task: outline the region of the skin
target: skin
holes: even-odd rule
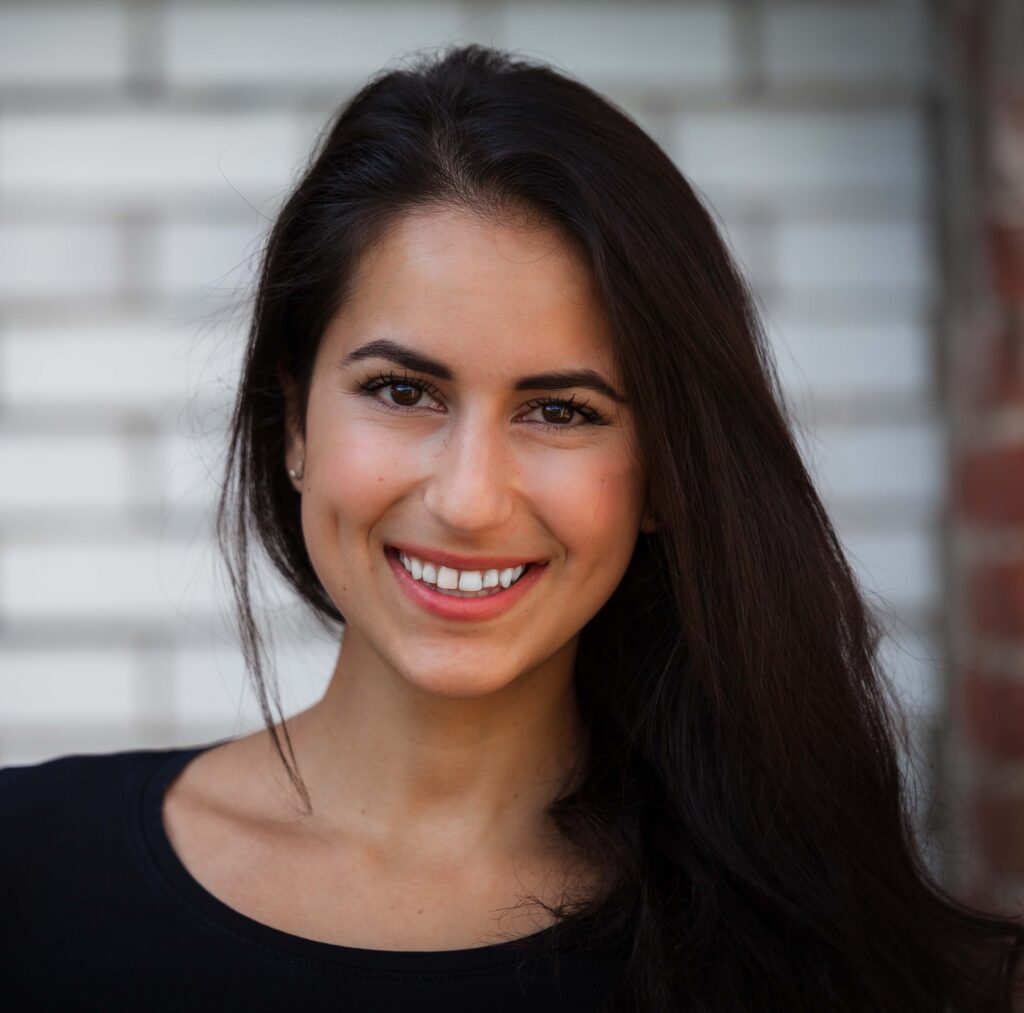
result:
[[[447,948],[484,943],[497,909],[514,902],[523,884],[551,898],[564,886],[571,859],[543,812],[586,749],[571,679],[580,631],[612,593],[626,569],[639,531],[654,528],[643,502],[644,476],[636,460],[630,407],[590,390],[515,391],[515,378],[540,371],[591,368],[623,391],[613,360],[610,332],[582,260],[550,227],[490,223],[463,210],[433,209],[406,216],[361,260],[350,299],[321,337],[303,429],[291,422],[283,468],[305,467],[299,482],[303,536],[316,573],[347,622],[334,672],[322,700],[287,723],[315,813],[300,817],[265,730],[205,753],[186,768],[180,834],[215,808],[265,843],[245,861],[290,870],[286,895],[335,896],[332,913],[314,925],[282,907],[281,893],[225,883],[225,871],[208,862],[206,876],[260,917],[304,935],[378,948]],[[449,620],[429,614],[405,597],[382,551],[396,540],[464,553],[549,560],[539,583],[511,611],[484,621]],[[445,382],[375,357],[340,367],[349,351],[384,336],[452,366],[456,379]],[[574,394],[602,414],[607,425],[592,425],[575,412],[559,430],[542,424],[563,419],[524,404],[533,397],[569,398]],[[342,897],[351,911],[356,893],[365,898],[360,939],[332,935],[327,924]],[[382,372],[424,379],[439,393],[410,394],[388,386],[367,395],[359,386]],[[234,836],[207,825],[205,837],[194,833],[194,866]],[[520,934],[547,922],[537,916]]]

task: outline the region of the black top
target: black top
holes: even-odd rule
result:
[[[189,760],[220,742],[184,749],[141,750],[92,755],[70,755],[37,764],[0,768],[0,1003],[4,1010],[114,1011],[279,1010],[393,1013],[543,1011],[598,1011],[616,963],[608,956],[564,949],[555,956],[526,955],[518,939],[469,949],[438,951],[385,951],[329,944],[293,935],[252,920],[219,900],[192,877],[171,846],[162,821],[163,793]],[[549,927],[528,938],[537,939],[552,931]]]

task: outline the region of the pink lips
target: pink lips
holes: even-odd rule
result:
[[[496,556],[480,557],[440,551],[428,547],[404,543],[393,543],[390,547],[417,558],[461,570],[478,570],[514,568],[519,565],[544,562],[538,559],[507,556]]]
[[[385,554],[401,588],[410,599],[426,611],[443,618],[451,619],[480,620],[488,619],[504,613],[525,596],[546,571],[546,564],[535,563],[527,568],[518,581],[507,588],[490,595],[479,597],[461,597],[446,595],[421,581],[416,581],[401,563],[396,548],[389,546],[385,550]],[[446,562],[442,557],[438,562]]]

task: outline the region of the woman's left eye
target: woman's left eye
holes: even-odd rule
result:
[[[561,429],[578,428],[582,426],[605,424],[605,419],[599,412],[589,406],[586,402],[577,403],[574,396],[569,399],[539,398],[527,403],[527,407],[542,412],[542,425],[550,429]],[[580,416],[583,421],[574,424],[571,420],[574,415]]]
[[[607,423],[602,414],[584,402],[576,402],[574,395],[568,399],[540,398],[527,402],[526,407],[532,411],[539,411],[542,417],[536,423],[549,430],[572,429],[590,425],[603,425]],[[423,407],[420,402],[423,395],[427,395],[436,400],[440,400],[440,393],[431,383],[411,377],[400,377],[393,374],[383,374],[374,377],[359,385],[362,391],[371,397],[379,390],[388,390],[392,399],[381,402],[387,406],[399,410]],[[573,424],[573,416],[579,416],[583,421]]]

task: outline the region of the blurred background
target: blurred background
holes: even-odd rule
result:
[[[213,542],[213,511],[261,240],[327,118],[371,74],[418,50],[476,40],[542,59],[592,85],[632,114],[670,154],[711,208],[759,299],[801,445],[869,599],[885,622],[884,661],[913,733],[905,764],[929,861],[947,884],[969,899],[1018,914],[1024,902],[1024,57],[1024,6],[1017,0],[718,0],[714,2],[224,2],[0,2],[0,766],[73,753],[196,744],[247,732],[263,725],[237,648],[231,594]],[[264,567],[266,592],[257,614],[273,651],[286,715],[310,705],[324,689],[338,650]]]

